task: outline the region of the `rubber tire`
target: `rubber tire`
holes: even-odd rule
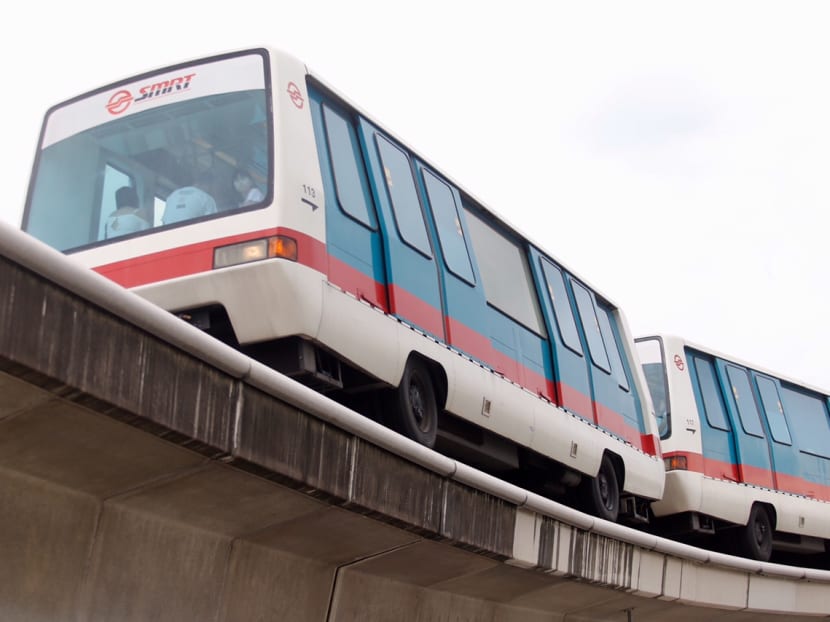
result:
[[[426,447],[434,448],[437,437],[438,409],[435,391],[431,377],[426,365],[417,360],[409,360],[396,393],[395,413],[393,419],[393,427],[400,433]]]
[[[740,555],[750,559],[761,561],[767,561],[771,558],[773,542],[773,532],[772,523],[768,512],[764,506],[756,504],[752,508],[747,525],[739,530],[738,547]]]
[[[588,513],[611,522],[616,522],[619,516],[620,496],[620,489],[616,471],[610,458],[606,454],[602,460],[597,476],[593,478],[585,478],[582,485],[582,495],[583,507]]]

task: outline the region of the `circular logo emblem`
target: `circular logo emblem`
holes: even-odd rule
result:
[[[675,355],[673,360],[675,365],[678,369],[678,370],[683,371],[685,368],[685,364],[683,360],[679,355]]]
[[[121,90],[113,94],[110,98],[106,106],[109,113],[113,115],[117,115],[122,113],[128,109],[133,100],[133,98],[130,92],[126,90]]]
[[[290,82],[287,87],[287,91],[292,102],[298,109],[302,109],[304,105],[304,99],[300,90],[298,86],[294,83]]]

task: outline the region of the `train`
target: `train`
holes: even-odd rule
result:
[[[654,400],[666,472],[665,496],[650,507],[664,533],[698,537],[713,543],[718,537],[729,538],[739,554],[754,559],[769,560],[773,552],[823,556],[830,536],[830,396],[829,392],[670,334],[636,338],[639,356]]]
[[[348,99],[298,59],[280,50],[260,46],[199,58],[125,78],[52,106],[45,114],[28,189],[21,229],[72,258],[252,357],[420,443],[610,521],[641,525],[667,525],[672,517],[696,516],[700,526],[708,519],[746,532],[759,524],[737,514],[719,516],[704,505],[684,507],[674,489],[681,434],[664,434],[671,415],[654,412],[654,361],[644,365],[623,311],[605,294]],[[762,560],[769,555],[763,547],[743,552]],[[767,515],[781,527],[784,509]]]

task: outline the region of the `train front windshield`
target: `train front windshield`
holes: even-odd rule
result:
[[[655,410],[655,414],[661,439],[667,439],[671,432],[671,427],[669,397],[664,356],[662,345],[659,339],[637,339],[636,344],[638,353]]]
[[[64,253],[160,230],[222,217],[238,211],[264,208],[271,196],[270,92],[267,88],[267,66],[265,53],[260,51],[178,67],[151,74],[69,101],[50,110],[46,117],[23,218],[24,230]]]

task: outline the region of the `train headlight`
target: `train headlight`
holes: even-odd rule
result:
[[[271,258],[282,258],[296,261],[298,252],[296,239],[280,235],[267,238],[247,241],[214,249],[214,258],[213,265],[214,269],[222,268]]]
[[[666,471],[677,470],[688,470],[688,463],[687,456],[683,455],[675,455],[668,457],[664,457],[664,465]]]

